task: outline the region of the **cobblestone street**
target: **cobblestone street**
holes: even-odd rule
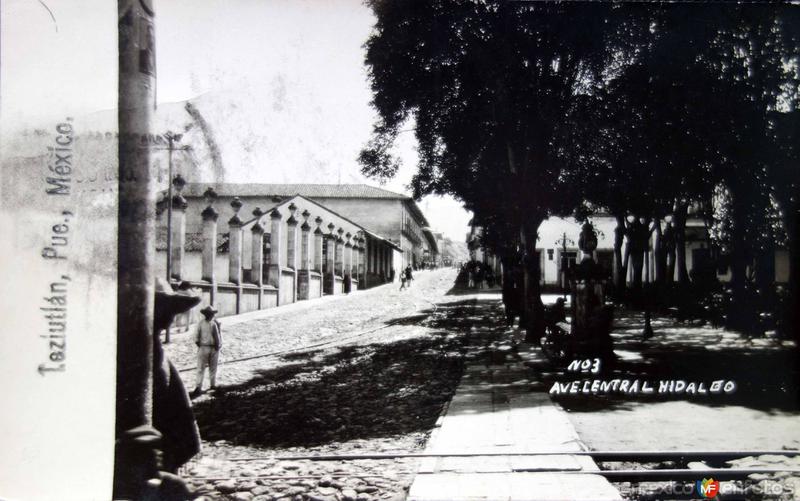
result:
[[[422,463],[420,458],[396,458],[310,460],[307,456],[422,453],[453,395],[468,361],[490,364],[523,364],[529,368],[527,383],[532,394],[544,395],[555,381],[572,377],[539,355],[527,360],[505,345],[519,333],[503,326],[500,294],[495,291],[470,291],[454,288],[456,270],[418,272],[411,290],[399,291],[395,284],[349,295],[301,303],[269,311],[268,317],[236,323],[223,319],[224,340],[219,377],[220,389],[193,400],[203,442],[203,453],[185,467],[182,474],[209,499],[258,501],[275,500],[362,500],[405,499]],[[647,343],[640,342],[641,314],[620,310],[614,329],[616,361],[604,369],[605,377],[679,377],[687,379],[728,376],[744,354],[753,366],[748,377],[737,372],[738,391],[730,397],[652,399],[612,396],[552,398],[567,412],[582,444],[593,450],[697,449],[697,436],[709,437],[724,450],[727,438],[734,437],[740,451],[797,447],[797,409],[787,396],[794,393],[791,379],[781,379],[792,371],[767,371],[767,367],[792,367],[790,352],[769,339],[749,339],[708,326],[685,325],[663,316],[653,320],[656,336]],[[194,388],[194,347],[188,334],[176,334],[166,350],[182,371],[187,388]],[[781,456],[741,458],[730,465],[757,467],[776,464],[794,468],[796,460]],[[614,483],[626,499],[637,499],[651,484]],[[607,469],[647,467],[642,463],[600,464]],[[779,475],[782,486],[797,489],[796,477]],[[710,425],[698,432],[700,423]]]
[[[397,459],[338,461],[279,460],[269,457],[335,453],[420,452],[442,409],[450,399],[461,376],[470,328],[475,318],[475,296],[450,294],[457,273],[453,269],[418,272],[410,290],[401,291],[393,284],[339,298],[330,298],[277,310],[267,318],[223,326],[224,340],[218,379],[221,389],[193,401],[203,441],[203,453],[183,469],[193,486],[206,489],[208,499],[264,500],[279,499],[316,499],[339,500],[404,499],[419,460]],[[187,388],[194,388],[194,346],[190,335],[175,334],[166,351],[179,368]]]

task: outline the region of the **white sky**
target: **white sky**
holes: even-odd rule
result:
[[[363,46],[374,22],[371,11],[358,0],[155,0],[159,104],[183,101],[204,94],[235,101],[227,123],[214,125],[257,137],[280,137],[288,146],[279,156],[270,151],[270,158],[259,158],[258,141],[251,159],[225,166],[227,182],[291,182],[291,169],[305,169],[295,181],[308,183],[311,172],[320,172],[314,182],[376,182],[361,177],[355,157],[368,139],[374,118],[363,60]],[[99,77],[96,68],[116,65],[116,9],[67,9],[71,0],[44,0],[56,21],[38,0],[3,0],[2,5],[2,119],[31,123],[63,117],[65,113],[81,114],[116,107],[116,82],[103,71]],[[420,205],[434,228],[461,242],[470,216],[451,198],[427,197]],[[398,150],[404,166],[399,175],[384,187],[404,193],[417,164],[413,133],[402,134]],[[64,76],[55,93],[40,94],[28,83],[42,79],[55,64]],[[74,47],[95,48],[105,43],[110,49],[101,53],[94,49],[92,58],[84,57]],[[268,168],[252,168],[267,164],[275,157],[280,157],[280,178]]]

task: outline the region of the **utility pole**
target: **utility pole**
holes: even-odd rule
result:
[[[175,140],[180,141],[181,135],[176,135],[169,130],[164,136],[168,142],[168,192],[167,197],[168,201],[167,216],[167,235],[166,278],[168,282],[171,278],[172,260],[172,213],[173,203],[172,180],[173,178],[172,155]]]
[[[185,183],[182,177],[179,175],[173,177],[173,162],[172,153],[177,150],[186,151],[191,150],[191,147],[187,145],[176,148],[174,144],[181,141],[182,135],[167,131],[164,136],[168,143],[167,149],[168,153],[168,178],[167,209],[167,237],[166,260],[166,278],[168,283],[172,278],[172,216],[174,200],[173,187],[177,188],[179,193]],[[165,337],[164,344],[170,343],[170,327],[168,326],[165,331]],[[159,333],[154,333],[154,335],[159,335]],[[164,148],[156,148],[162,150]]]
[[[166,277],[167,281],[172,280],[172,221],[173,199],[173,185],[180,191],[183,186],[177,186],[177,183],[185,183],[180,176],[173,176],[173,159],[172,155],[173,151],[187,151],[191,150],[191,146],[187,145],[176,147],[175,144],[180,142],[182,138],[182,134],[176,134],[168,130],[164,136],[168,143],[167,149],[168,151],[168,182],[167,205],[167,248]]]
[[[160,434],[152,427],[153,335],[154,283],[153,259],[155,244],[155,184],[152,174],[150,153],[152,115],[155,109],[155,52],[154,13],[150,0],[118,0],[119,99],[118,104],[119,146],[118,217],[117,363],[115,472],[113,499],[147,499],[153,496],[153,481],[158,478],[156,450]]]

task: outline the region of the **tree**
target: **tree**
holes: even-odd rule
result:
[[[424,1],[392,2],[376,0],[370,3],[378,19],[373,34],[367,42],[366,64],[369,68],[375,107],[379,115],[372,139],[360,156],[365,175],[392,176],[398,167],[389,149],[402,125],[413,118],[421,158],[413,182],[415,196],[427,193],[450,194],[460,199],[481,218],[496,214],[515,232],[506,236],[519,242],[524,251],[526,308],[529,334],[535,341],[542,329],[538,271],[534,255],[539,224],[549,215],[570,213],[579,202],[580,192],[563,175],[570,168],[562,153],[569,146],[560,142],[565,135],[561,129],[575,97],[602,78],[601,74],[614,53],[611,23],[616,6],[601,4]]]

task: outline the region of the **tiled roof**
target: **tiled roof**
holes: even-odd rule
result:
[[[275,202],[282,202],[289,197],[300,195],[308,199],[333,198],[393,199],[402,200],[420,223],[421,226],[429,226],[428,221],[412,197],[365,184],[270,184],[248,183],[188,183],[182,193],[186,198],[202,197],[207,188],[213,187],[218,196],[229,197],[237,196],[241,198],[250,197],[277,197],[281,199]]]
[[[374,198],[407,200],[412,197],[365,184],[287,184],[231,183],[188,183],[183,193],[186,197],[201,197],[208,187],[213,187],[219,196],[235,196],[242,197],[267,196],[290,197],[298,194],[308,198]]]

